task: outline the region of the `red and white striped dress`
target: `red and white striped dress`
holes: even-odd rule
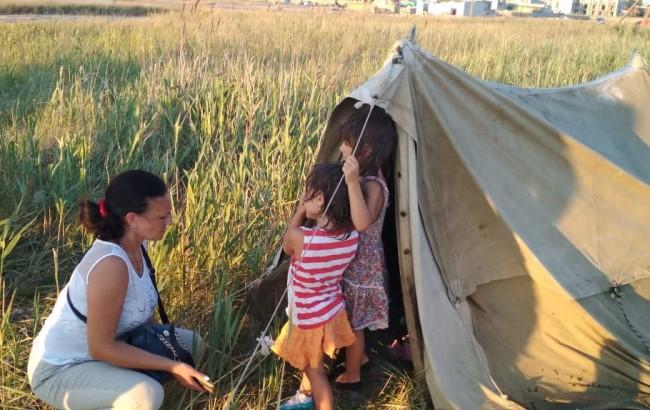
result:
[[[304,246],[301,260],[299,255],[292,256],[288,278],[288,289],[289,309],[292,323],[302,329],[312,329],[324,325],[345,307],[344,297],[340,285],[343,273],[355,256],[357,251],[359,236],[356,230],[346,234],[338,234],[334,236],[329,232],[323,229],[313,229],[301,227],[304,233]]]

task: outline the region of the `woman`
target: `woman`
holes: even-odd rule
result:
[[[164,395],[163,387],[154,379],[133,369],[161,370],[171,373],[181,384],[193,390],[204,391],[195,379],[205,376],[185,363],[174,361],[127,344],[115,338],[144,323],[153,321],[152,317],[157,305],[157,294],[149,277],[149,273],[141,249],[143,241],[161,240],[171,221],[171,205],[166,186],[159,177],[141,170],[131,170],[120,174],[111,181],[102,200],[97,204],[85,199],[81,205],[80,220],[84,227],[95,235],[96,240],[74,270],[69,282],[59,295],[53,310],[34,342],[28,365],[28,375],[32,389],[38,398],[57,408],[72,409],[122,408],[135,409],[158,409],[162,403]],[[193,331],[177,328],[177,333],[187,347],[198,346],[200,339]],[[77,310],[87,317],[87,324],[75,316],[67,299],[68,295]]]

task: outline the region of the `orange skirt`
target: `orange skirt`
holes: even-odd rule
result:
[[[303,370],[308,366],[312,368],[319,368],[324,353],[333,358],[336,349],[352,345],[356,338],[350,326],[345,309],[341,309],[329,322],[320,327],[312,329],[302,329],[288,322],[284,326],[271,349],[279,356],[297,369]]]

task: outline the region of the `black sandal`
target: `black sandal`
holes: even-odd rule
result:
[[[343,363],[331,368],[330,369],[327,376],[330,381],[335,381],[336,378],[345,372],[345,367]]]
[[[344,373],[346,368],[344,362],[330,369],[328,373],[328,379],[333,382],[338,376]],[[371,369],[373,365],[371,360],[368,361],[361,365],[360,371],[362,375],[366,373]]]

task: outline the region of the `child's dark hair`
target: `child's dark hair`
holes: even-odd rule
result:
[[[332,202],[325,216],[327,217],[331,226],[331,231],[335,233],[346,234],[354,230],[351,218],[347,185],[344,179],[336,192],[335,190],[339,181],[343,176],[342,168],[341,164],[335,163],[322,163],[314,166],[307,179],[306,186],[306,199],[311,199],[322,192],[324,200],[323,211],[324,211],[331,198]]]
[[[381,107],[375,106],[372,110],[359,146],[355,155],[358,159],[367,150],[369,150],[368,155],[363,164],[360,163],[360,175],[378,175],[380,170],[387,171],[387,169],[382,169],[392,156],[394,147],[397,139],[396,125],[390,116]],[[340,143],[347,142],[350,146],[355,147],[359,136],[362,130],[370,109],[369,105],[364,105],[354,112],[346,122],[341,125],[338,131],[338,136]]]
[[[146,212],[150,199],[160,197],[167,193],[167,188],[162,179],[155,175],[143,170],[130,170],[120,174],[112,179],[106,189],[103,206],[103,216],[100,204],[85,199],[81,202],[80,221],[84,227],[98,238],[104,240],[116,240],[121,238],[124,234],[125,225],[124,216],[131,212],[138,214]]]

